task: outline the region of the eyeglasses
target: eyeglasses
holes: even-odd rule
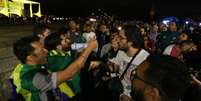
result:
[[[158,86],[156,85],[158,84],[154,84],[149,81],[143,79],[137,75],[137,69],[135,69],[131,72],[130,79],[132,81],[135,79],[137,79],[145,83],[146,84],[147,84],[153,87],[158,89],[160,93],[161,94],[165,96],[167,96],[165,92]]]

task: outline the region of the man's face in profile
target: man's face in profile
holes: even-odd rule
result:
[[[148,61],[144,61],[144,62],[140,64],[137,68],[138,69],[133,70],[131,74],[132,89],[131,96],[135,101],[161,101],[159,100],[160,98],[160,94],[159,96],[158,90],[151,82],[145,79],[145,74],[144,74],[149,67],[150,69],[149,64],[149,62]]]

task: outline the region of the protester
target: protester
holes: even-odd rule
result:
[[[184,63],[183,63],[179,60],[170,56],[160,55],[150,55],[146,60],[139,65],[136,69],[132,71],[131,75],[132,87],[132,91],[131,95],[134,101],[181,101],[185,93],[190,85],[190,75],[188,74],[188,70]]]
[[[58,85],[67,80],[70,80],[83,66],[87,58],[92,51],[94,49],[98,46],[96,40],[89,42],[88,47],[82,52],[78,58],[65,69],[62,71],[57,72],[49,73],[45,70],[43,64],[46,64],[47,62],[48,51],[46,50],[40,41],[37,37],[29,36],[28,37],[24,37],[19,40],[14,44],[13,48],[15,56],[21,61],[21,63],[17,65],[12,74],[14,83],[17,88],[16,88],[18,93],[20,93],[24,97],[26,101],[39,101],[39,100],[43,101],[47,101],[56,100],[63,101],[63,99],[67,99],[66,97],[62,96],[62,92],[60,94],[58,89],[56,89]]]
[[[120,96],[120,101],[130,101],[132,100],[130,95],[131,91],[131,87],[130,76],[129,76],[132,70],[136,68],[136,66],[137,66],[149,56],[149,53],[143,49],[144,45],[143,37],[141,35],[138,28],[133,24],[132,23],[130,24],[125,25],[121,31],[120,38],[119,47],[121,51],[118,52],[116,57],[110,60],[112,62],[116,65],[117,65],[120,67],[116,70],[119,70],[120,76],[123,74],[124,74],[123,78],[121,81],[121,82],[123,86],[123,90],[124,90]],[[131,62],[131,63],[128,69],[126,69],[129,62]],[[133,58],[135,59],[132,59]],[[131,61],[132,60],[134,61]]]

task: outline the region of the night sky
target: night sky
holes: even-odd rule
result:
[[[104,11],[109,14],[113,14],[121,16],[147,16],[149,13],[151,6],[155,11],[157,16],[167,16],[171,15],[180,16],[188,16],[201,15],[201,1],[199,0],[40,0],[41,3],[42,7],[42,13],[44,14],[48,14],[62,16],[85,16],[90,15],[90,13],[99,8],[100,8]],[[39,1],[39,0],[35,0],[35,1]]]

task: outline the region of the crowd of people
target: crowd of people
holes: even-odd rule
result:
[[[83,23],[78,24],[75,20],[70,20],[59,29],[53,32],[48,25],[40,24],[35,26],[33,30],[33,34],[30,36],[23,37],[16,41],[13,46],[13,50],[15,55],[21,63],[16,66],[11,77],[16,88],[17,96],[14,98],[27,101],[200,101],[201,99],[201,49],[201,30],[199,26],[194,26],[193,30],[189,31],[188,27],[184,27],[178,28],[177,23],[174,21],[164,24],[156,22],[146,23],[139,21],[133,21],[113,23],[109,21],[91,21],[87,20]]]

